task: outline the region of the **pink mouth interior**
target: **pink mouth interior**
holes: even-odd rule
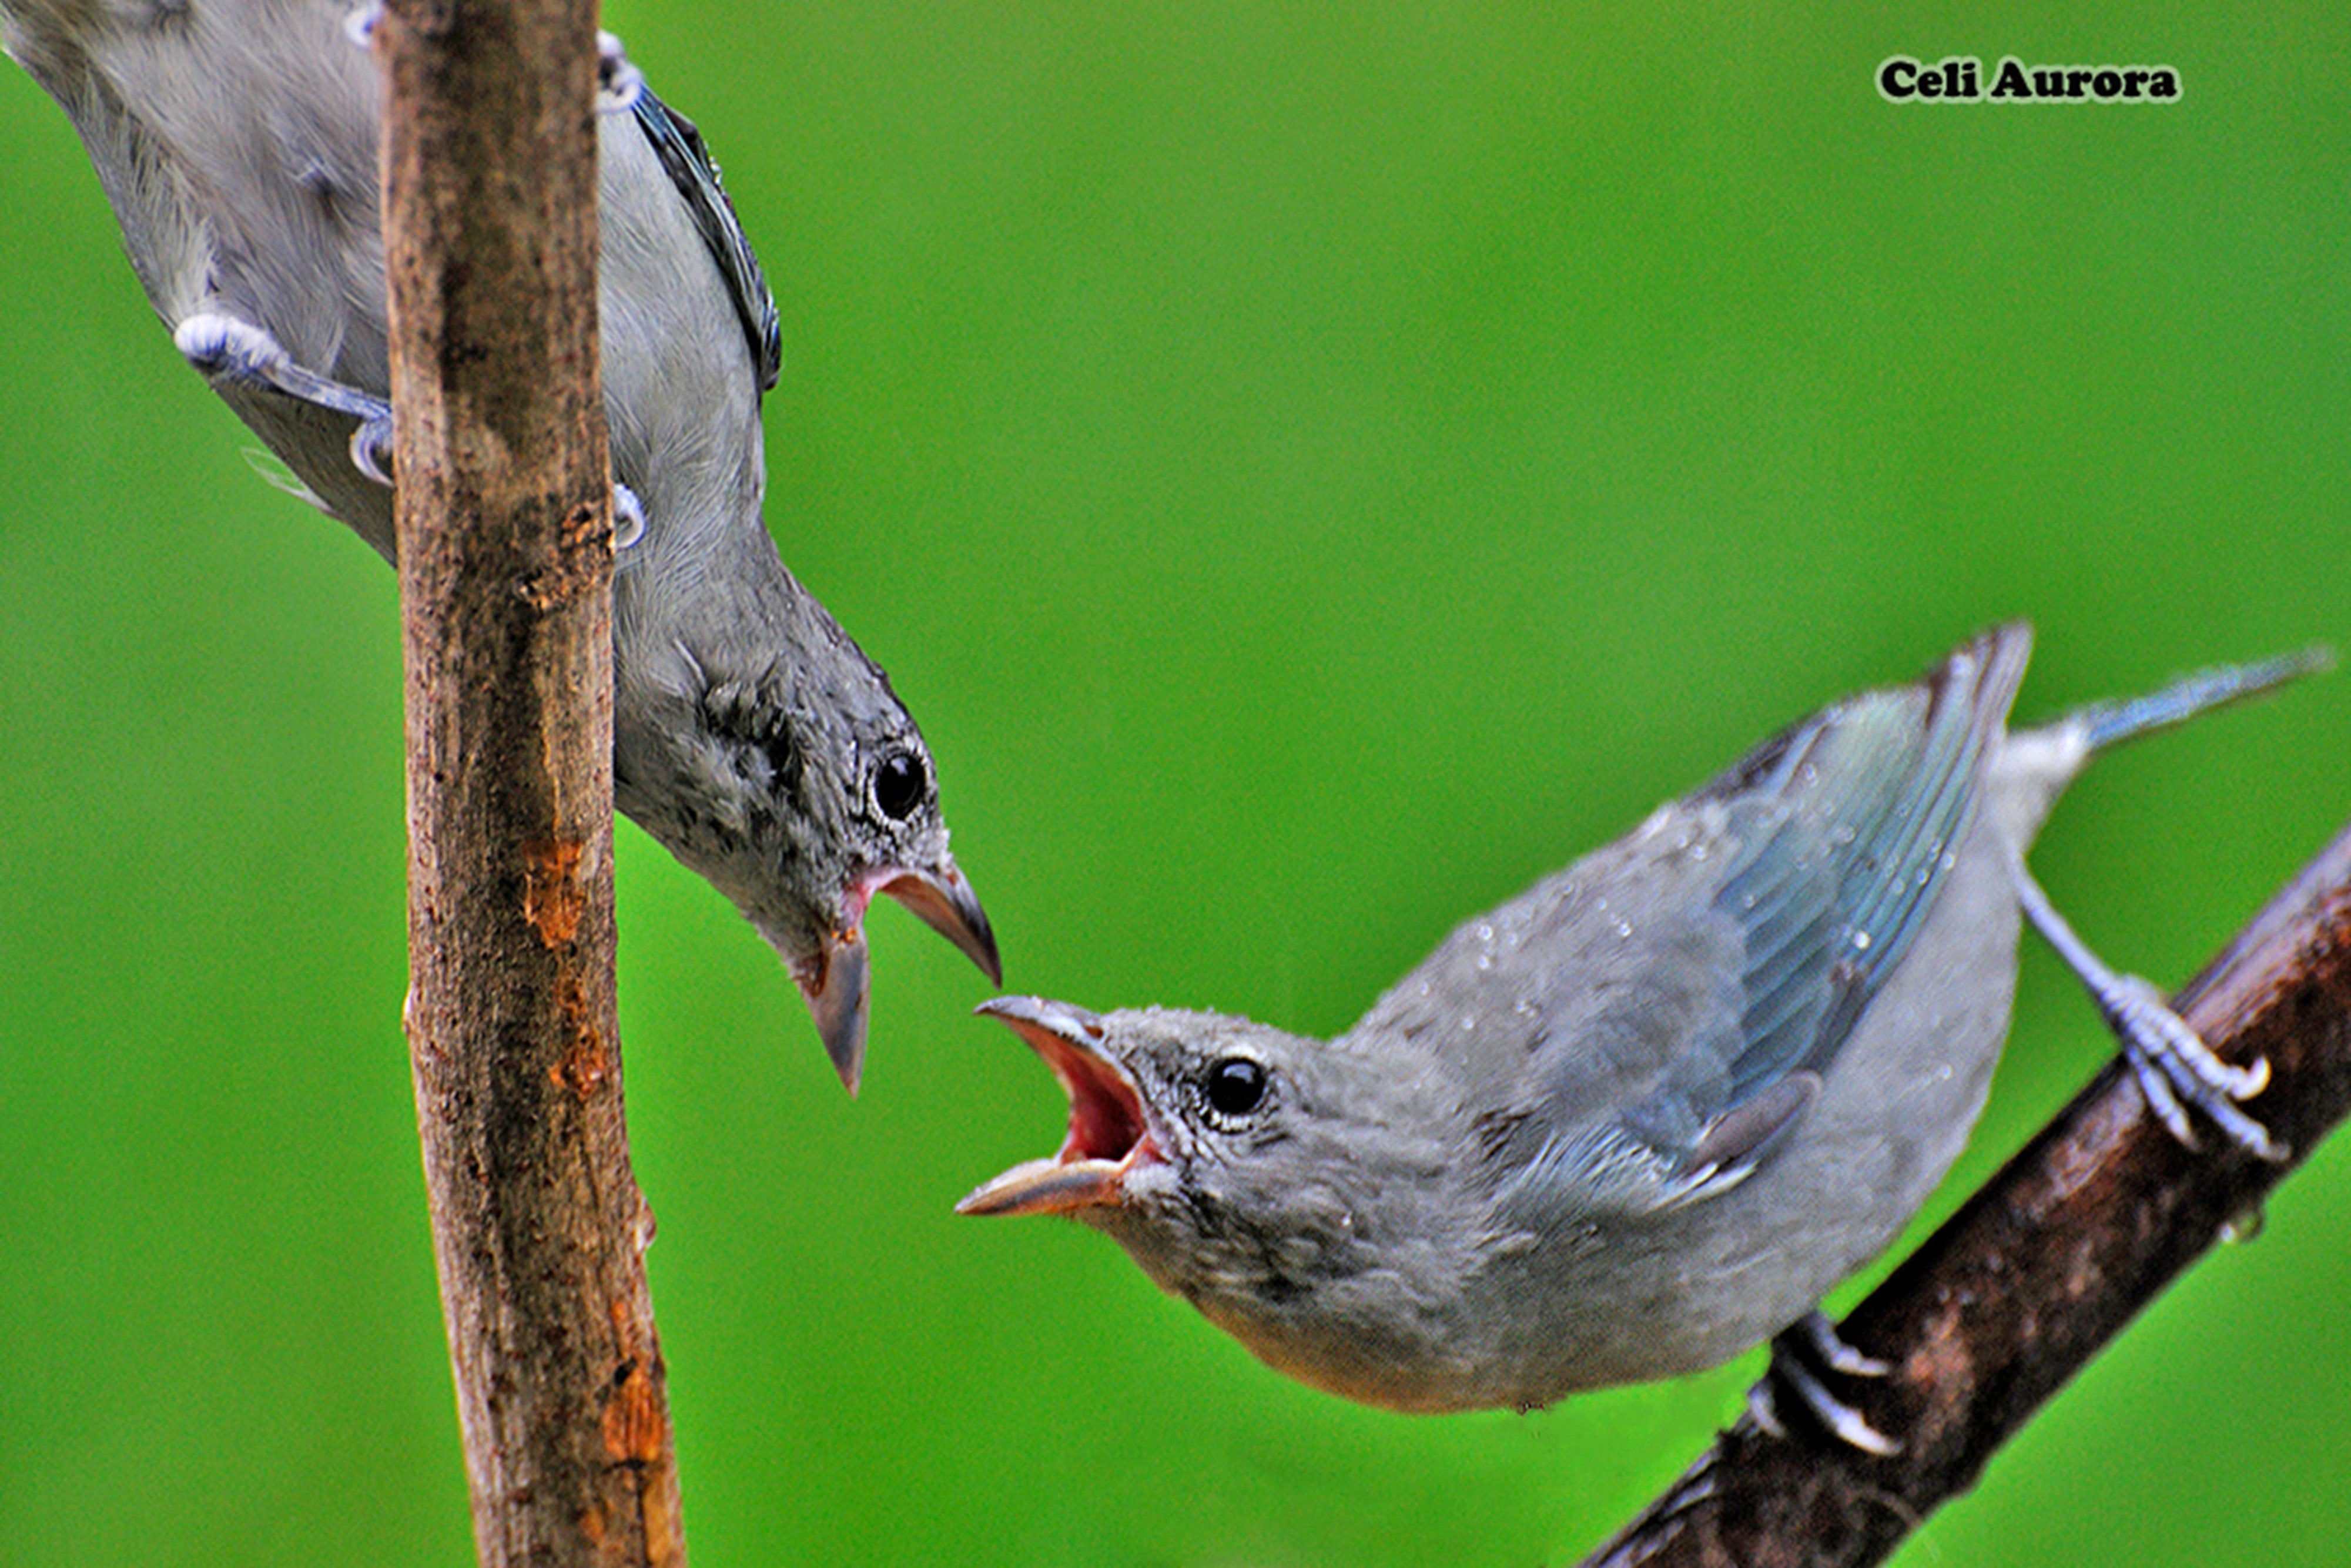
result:
[[[1036,1038],[1048,1064],[1063,1086],[1071,1101],[1070,1130],[1056,1157],[1061,1165],[1087,1159],[1123,1161],[1144,1141],[1147,1131],[1138,1096],[1118,1071],[1107,1062],[1040,1030]]]

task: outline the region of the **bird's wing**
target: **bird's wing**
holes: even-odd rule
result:
[[[632,104],[635,119],[692,214],[695,225],[727,283],[751,351],[761,392],[774,388],[779,375],[781,358],[779,316],[762,268],[724,188],[719,171],[695,123],[642,88]]]
[[[1634,949],[1618,961],[1635,970],[1560,1019],[1533,1054],[1510,1124],[1489,1141],[1495,1170],[1506,1174],[1505,1209],[1525,1223],[1556,1224],[1579,1215],[1667,1208],[1717,1195],[1744,1179],[1802,1115],[1872,998],[1906,956],[1944,881],[1978,803],[1983,762],[1996,742],[2029,651],[2029,632],[2013,626],[1963,647],[1917,685],[1865,693],[1792,727],[1664,817],[1667,843],[1702,845],[1706,854],[1669,847],[1646,867],[1665,893],[1641,906],[1620,894]]]

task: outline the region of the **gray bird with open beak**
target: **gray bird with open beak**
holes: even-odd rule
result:
[[[1798,723],[1626,836],[1459,928],[1345,1033],[1325,1043],[1233,1017],[1158,1009],[1102,1014],[1029,997],[984,1004],[1039,1052],[1070,1095],[1070,1130],[1058,1154],[1009,1170],[962,1200],[966,1214],[1066,1213],[1113,1237],[1148,1273],[1280,1371],[1351,1398],[1407,1411],[1543,1406],[1574,1391],[1701,1370],[1807,1320],[1823,1293],[1886,1248],[1954,1161],[1981,1106],[2009,1022],[2022,911],[2057,946],[2116,1025],[2149,1102],[2177,1134],[2193,1140],[2189,1107],[2245,1148],[2275,1152],[2239,1102],[2259,1092],[2266,1071],[2220,1063],[2142,981],[2107,970],[2068,931],[2024,870],[2022,854],[2056,797],[2102,747],[2314,668],[2310,655],[2196,676],[2146,700],[2099,706],[2011,737],[2004,726],[2031,649],[2021,624],[1965,645],[1916,685],[1864,693]]]
[[[980,904],[949,852],[933,765],[919,731],[879,668],[786,570],[765,527],[761,397],[779,373],[778,311],[696,128],[655,99],[611,45],[600,109],[601,362],[615,488],[614,804],[738,905],[791,968],[841,1078],[855,1090],[866,1043],[868,969],[862,920],[875,893],[899,898],[1000,984],[997,944]],[[193,5],[0,0],[0,43],[62,107],[81,137],[120,223],[133,267],[183,355],[292,471],[284,486],[348,525],[388,561],[394,556],[384,277],[378,191],[379,75],[364,47],[367,16],[348,0],[201,0]]]

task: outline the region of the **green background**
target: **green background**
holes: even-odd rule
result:
[[[937,753],[957,850],[1001,930],[1009,986],[1093,1005],[1204,1004],[1334,1032],[1449,927],[1632,823],[1797,714],[1856,685],[1906,676],[1987,622],[2028,615],[2043,634],[2024,715],[2351,632],[2351,13],[2310,2],[2209,20],[2185,6],[1925,7],[1899,26],[1860,6],[1700,7],[633,4],[609,15],[655,85],[709,133],[783,307],[788,364],[770,412],[770,523],[792,565],[890,670]],[[397,637],[392,578],[355,539],[252,477],[246,434],[179,362],[140,298],[78,144],[22,72],[1,68],[0,363],[0,1557],[19,1564],[462,1563],[471,1546],[398,1017],[404,974]],[[1410,1418],[1359,1409],[1278,1379],[1074,1225],[956,1218],[956,1196],[1061,1136],[1061,1096],[1008,1032],[967,1015],[984,982],[894,905],[875,916],[873,1052],[862,1100],[842,1097],[784,972],[723,901],[622,827],[621,997],[638,1171],[662,1225],[651,1259],[697,1563],[1520,1564],[1576,1554],[1671,1478],[1734,1408],[1757,1364],[1520,1416]],[[2351,1141],[2336,1140],[2276,1197],[2260,1240],[2217,1254],[2158,1303],[1907,1549],[1912,1564],[2335,1562],[2351,1511]],[[2056,815],[2035,864],[2092,942],[2167,985],[2185,977],[2351,813],[2351,679],[2339,675],[2115,757]],[[2013,1048],[1942,1213],[2091,1073],[2110,1048],[2064,971],[2028,942]],[[2171,107],[1893,107],[1873,85],[1887,54],[2174,64],[2186,97]]]

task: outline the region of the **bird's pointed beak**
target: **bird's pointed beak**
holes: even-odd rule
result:
[[[816,954],[789,967],[810,1007],[825,1050],[848,1092],[853,1096],[859,1089],[868,1027],[870,966],[862,925],[828,936]]]
[[[892,895],[948,939],[998,985],[1001,980],[1000,960],[989,921],[967,882],[950,858],[940,872],[890,866],[854,881],[844,899],[840,928],[826,936],[816,952],[789,961],[791,971],[810,1007],[826,1051],[845,1087],[854,1096],[859,1087],[868,1030],[870,960],[862,928],[864,912],[875,893]]]
[[[992,926],[967,880],[950,857],[939,872],[894,868],[885,873],[872,889],[893,897],[952,943],[987,974],[992,985],[1001,985],[1001,965]]]
[[[1037,998],[1006,997],[981,1004],[977,1012],[1002,1019],[1038,1052],[1067,1092],[1071,1103],[1070,1131],[1056,1155],[1018,1166],[974,1190],[956,1205],[958,1214],[987,1215],[1065,1212],[1121,1202],[1124,1178],[1140,1162],[1160,1158],[1136,1086],[1125,1071],[1101,1048],[1108,1034],[1100,1018],[1081,1009]]]

